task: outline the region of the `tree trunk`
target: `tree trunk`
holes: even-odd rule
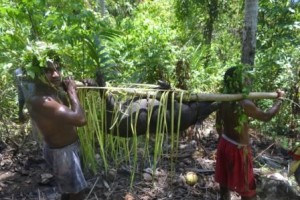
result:
[[[104,17],[106,13],[106,9],[105,0],[99,0],[100,7],[101,11],[100,9],[101,13],[101,16]]]
[[[258,0],[245,0],[245,7],[244,28],[243,32],[242,51],[242,55],[241,60],[242,64],[246,64],[252,66],[254,65],[255,54],[256,44],[256,36],[257,26],[258,6]]]
[[[209,64],[211,57],[211,45],[213,33],[214,28],[214,24],[218,16],[218,0],[212,0],[208,1],[208,18],[206,21],[206,23],[204,33],[205,44],[207,45],[207,54],[205,58],[204,66],[207,67]]]

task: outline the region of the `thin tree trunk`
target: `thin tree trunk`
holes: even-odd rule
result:
[[[209,64],[211,57],[211,45],[213,33],[214,28],[214,24],[218,16],[218,0],[209,0],[207,6],[208,4],[208,18],[206,22],[205,29],[204,33],[205,43],[207,46],[207,54],[205,58],[204,66],[207,67]]]
[[[27,10],[28,15],[29,19],[29,20],[31,24],[30,38],[35,41],[39,39],[39,36],[38,29],[35,22],[34,17],[34,16],[33,12],[31,8],[30,8],[28,9]]]
[[[105,0],[99,0],[100,7],[101,11],[100,9],[101,13],[101,15],[103,18],[106,14],[106,7]]]
[[[241,60],[242,64],[247,64],[251,66],[254,66],[255,53],[256,47],[256,36],[257,26],[258,6],[258,0],[245,0],[245,7],[244,28],[243,32],[242,51],[242,55]]]

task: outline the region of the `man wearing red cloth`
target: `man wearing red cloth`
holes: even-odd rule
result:
[[[289,166],[289,171],[288,176],[294,175],[295,177],[295,179],[299,186],[300,186],[300,146],[298,143],[294,149],[289,152],[289,153],[291,156],[293,160],[291,163],[290,168]]]
[[[217,150],[217,157],[215,175],[215,179],[220,185],[221,200],[230,200],[230,191],[234,191],[241,195],[242,200],[256,199],[256,189],[253,169],[251,148],[249,144],[249,136],[248,132],[249,128],[248,118],[250,117],[258,120],[267,122],[279,112],[282,101],[280,99],[284,94],[282,91],[278,90],[278,98],[271,108],[265,112],[256,106],[251,100],[245,99],[234,102],[222,102],[216,117],[216,126],[219,136],[219,142]],[[224,76],[224,93],[242,93],[243,87],[248,85],[251,83],[247,83],[247,77],[242,78],[245,74],[237,67],[232,67],[227,70]]]

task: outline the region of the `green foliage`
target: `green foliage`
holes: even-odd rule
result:
[[[120,29],[124,32],[124,36],[118,40],[118,43],[113,44],[110,49],[111,54],[116,62],[118,72],[122,74],[122,81],[155,83],[158,79],[163,79],[171,81],[171,75],[174,69],[174,64],[177,56],[176,52],[178,47],[172,43],[177,36],[176,30],[172,27],[174,18],[172,14],[168,9],[172,9],[168,2],[162,1],[154,1],[152,2],[148,1],[138,5],[135,11],[129,16],[120,21],[118,27]]]
[[[83,1],[74,1],[70,2],[64,1],[23,1],[19,3],[9,2],[1,10],[1,14],[5,20],[2,24],[2,28],[0,44],[1,49],[5,54],[3,62],[10,62],[13,69],[18,67],[16,63],[20,63],[20,55],[25,49],[25,47],[36,41],[42,41],[59,45],[59,50],[69,57],[68,61],[65,65],[70,67],[75,77],[80,77],[84,75],[90,76],[95,72],[95,68],[99,67],[100,63],[105,65],[108,60],[104,55],[105,51],[103,47],[99,44],[105,40],[112,40],[119,35],[119,32],[110,29],[102,19],[99,13],[95,12],[85,5]],[[95,58],[96,55],[100,58]],[[11,7],[17,7],[14,9]]]
[[[4,75],[7,74],[9,70],[9,65],[4,65],[6,66],[0,67],[0,96],[1,94],[0,103],[0,141],[3,141],[8,137],[13,135],[15,127],[10,125],[14,123],[11,122],[14,121],[17,117],[17,112],[14,112],[17,110],[16,99],[16,90],[14,86],[13,84],[12,86],[12,78],[13,77]]]
[[[191,0],[175,0],[175,8],[177,20],[177,25],[180,29],[181,42],[193,50],[186,59],[191,65],[191,74],[190,87],[198,90],[202,87],[202,91],[213,92],[217,91],[222,80],[222,76],[226,68],[237,65],[240,59],[240,55],[241,43],[240,44],[242,22],[243,12],[242,14],[243,5],[238,3],[233,3],[226,1],[202,0],[201,1]]]
[[[261,9],[259,15],[260,22],[258,28],[257,53],[257,69],[256,67],[258,77],[256,81],[258,87],[267,90],[272,90],[279,87],[286,88],[298,82],[297,73],[299,70],[298,64],[299,64],[298,54],[300,36],[299,35],[299,31],[298,20],[300,20],[299,7],[292,8],[286,5],[286,3],[282,1],[275,1],[273,4],[268,1],[262,1]],[[266,81],[270,84],[265,84]],[[282,13],[279,16],[278,13]]]
[[[255,70],[255,76],[253,88],[254,91],[274,91],[278,88],[283,89],[286,93],[286,97],[292,100],[299,99],[299,93],[294,89],[299,88],[299,74],[300,70],[299,63],[299,42],[300,38],[299,31],[300,9],[299,5],[292,6],[286,3],[286,1],[269,1],[265,0],[260,2],[259,19],[257,37],[256,65]],[[288,133],[289,125],[295,121],[296,121],[299,127],[299,114],[293,115],[291,109],[293,104],[289,101],[285,101],[279,115],[274,118],[270,123],[264,125],[263,131],[268,132],[272,132],[272,134]],[[265,101],[258,102],[264,107],[264,105],[272,105],[271,103],[267,104],[264,103]]]
[[[113,17],[118,24],[121,23],[123,18],[130,17],[133,13],[134,11],[141,1],[139,0],[120,0],[116,1],[112,0],[107,0],[109,1],[106,1],[109,14]]]
[[[2,108],[9,108],[9,110],[1,111],[1,120],[7,119],[14,120],[11,118],[17,114],[17,93],[15,87],[15,81],[13,78],[14,70],[20,67],[25,68],[29,76],[33,77],[39,73],[48,58],[47,54],[50,49],[58,52],[62,58],[65,74],[73,76],[78,80],[89,77],[94,77],[96,67],[106,67],[112,63],[106,52],[104,41],[108,41],[113,42],[115,38],[119,36],[120,32],[112,29],[108,26],[107,22],[102,19],[100,15],[88,6],[85,1],[80,0],[62,1],[53,0],[49,1],[41,1],[17,0],[13,1],[3,0],[0,4],[0,15],[1,19],[0,26],[0,75],[1,79],[0,90],[4,92],[0,102]],[[49,46],[45,46],[40,44],[52,44]],[[33,64],[33,58],[37,58]]]

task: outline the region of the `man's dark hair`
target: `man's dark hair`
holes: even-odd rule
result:
[[[231,93],[241,93],[243,88],[242,74],[242,70],[240,68],[236,67],[231,67],[225,72],[224,79],[224,88],[223,92],[226,93],[230,94]]]

